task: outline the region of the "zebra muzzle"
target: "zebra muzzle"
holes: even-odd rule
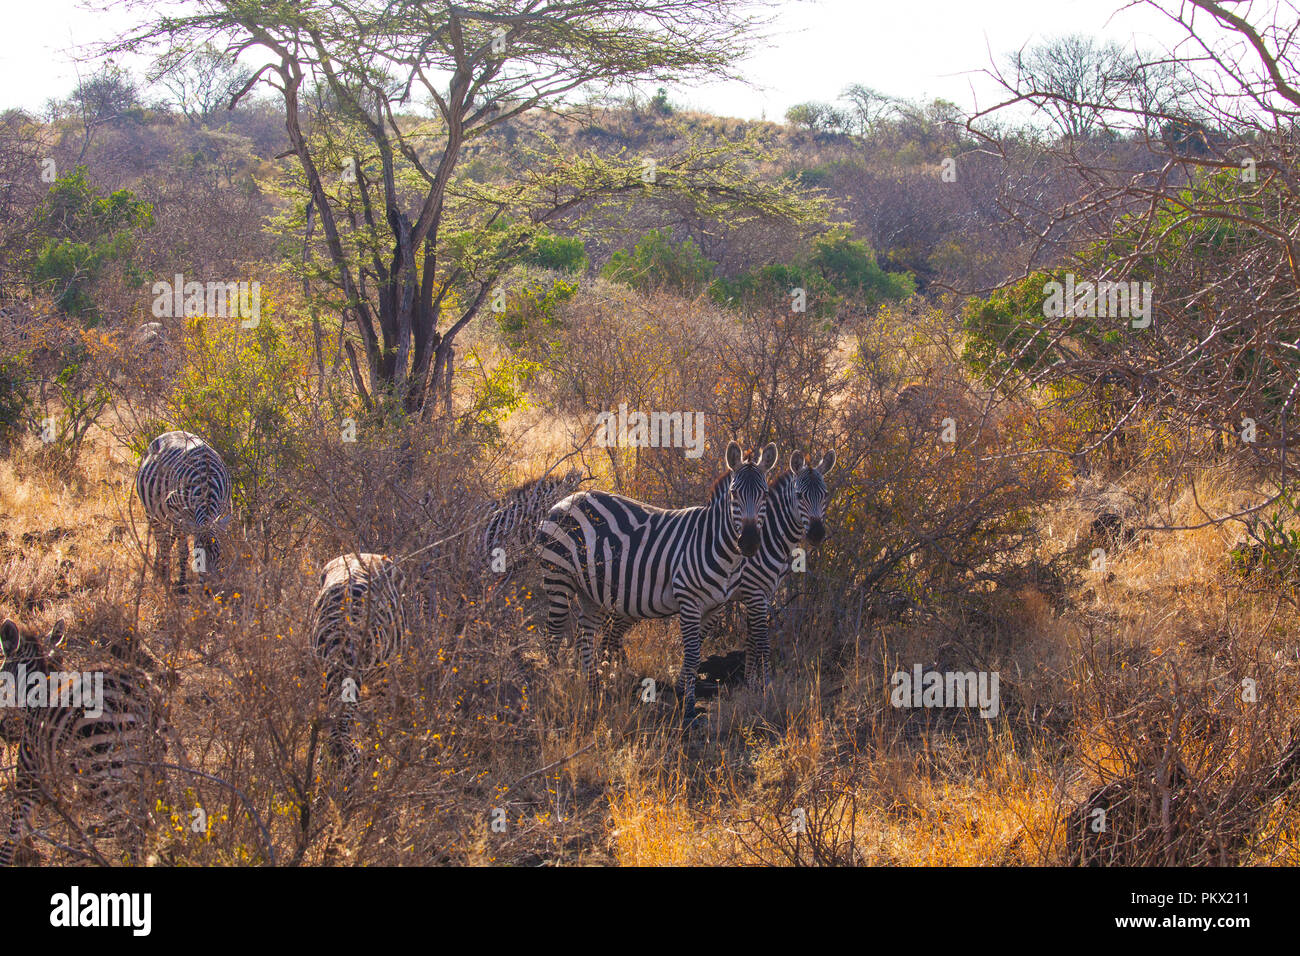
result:
[[[824,523],[818,519],[813,519],[810,523],[806,537],[808,542],[813,545],[820,544],[825,537],[826,533]]]
[[[757,523],[745,523],[742,528],[738,543],[742,554],[747,557],[753,556],[758,551],[761,538]]]

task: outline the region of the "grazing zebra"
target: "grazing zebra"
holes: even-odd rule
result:
[[[805,540],[811,545],[818,545],[825,537],[825,513],[829,494],[824,478],[835,467],[836,455],[832,449],[815,466],[809,467],[800,451],[792,453],[788,470],[772,482],[768,490],[766,517],[762,531],[762,542],[756,555],[746,558],[734,596],[745,604],[747,615],[747,636],[745,652],[745,680],[751,687],[770,682],[769,608],[779,584],[790,571],[792,550]],[[709,630],[713,630],[720,618],[714,617]]]
[[[338,557],[326,564],[320,578],[320,590],[313,606],[309,632],[312,651],[326,667],[326,694],[336,703],[330,749],[345,769],[355,770],[359,762],[359,752],[350,735],[361,684],[377,675],[383,666],[405,646],[406,631],[402,600],[406,585],[404,572],[386,555],[367,553],[350,553]]]
[[[490,506],[481,542],[481,553],[489,564],[496,548],[501,548],[507,556],[525,554],[535,538],[538,524],[558,501],[577,491],[583,479],[582,473],[575,468],[562,476],[547,476],[529,481],[515,487]]]
[[[499,499],[489,502],[474,513],[475,517],[464,522],[465,530],[430,546],[431,548],[480,528],[476,537],[471,538],[467,554],[456,550],[437,556],[427,557],[419,566],[417,574],[421,585],[420,598],[430,610],[437,604],[436,565],[461,558],[469,571],[485,585],[498,584],[509,578],[522,560],[534,556],[533,545],[538,524],[555,503],[578,489],[584,479],[581,471],[574,469],[562,476],[545,476],[517,485]],[[428,492],[419,504],[427,511],[432,506],[433,494]],[[506,573],[488,575],[488,568],[498,572],[497,559],[504,560]]]
[[[228,525],[231,511],[231,477],[218,453],[199,437],[185,431],[172,431],[158,436],[150,444],[136,476],[136,489],[157,541],[156,572],[165,585],[169,582],[169,562],[172,545],[176,544],[179,561],[179,588],[185,588],[185,567],[193,557],[196,572],[216,573],[219,569],[220,547],[217,535]],[[192,557],[187,548],[190,534],[196,539]]]
[[[695,682],[699,661],[701,628],[728,598],[740,574],[743,557],[755,555],[761,543],[767,485],[766,476],[777,460],[777,447],[770,443],[760,455],[746,459],[734,440],[725,452],[727,471],[713,484],[708,505],[674,510],[656,508],[622,496],[598,491],[576,493],[556,504],[538,530],[538,542],[548,603],[547,650],[554,661],[573,600],[578,602],[578,643],[583,669],[594,691],[593,632],[608,618],[618,637],[635,621],[679,615],[685,656],[678,686],[686,726],[694,720]]]
[[[147,787],[167,748],[161,696],[145,672],[114,663],[113,668],[96,672],[102,675],[102,697],[93,689],[98,682],[80,678],[81,701],[71,691],[78,677],[63,672],[60,650],[64,641],[64,621],[59,621],[47,636],[7,618],[0,625],[0,670],[21,694],[20,675],[27,675],[21,683],[30,685],[33,675],[61,674],[59,700],[50,692],[49,706],[22,706],[2,735],[18,745],[14,809],[5,843],[0,846],[0,866],[11,865],[25,828],[30,829],[30,816],[37,803],[51,802],[62,808],[72,795],[104,813],[104,824],[86,830],[93,835],[119,835],[126,830],[134,849],[138,849],[138,836],[148,819]],[[0,731],[7,721],[0,718]]]

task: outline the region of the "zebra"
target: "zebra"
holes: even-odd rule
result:
[[[789,469],[773,481],[768,489],[767,514],[762,531],[762,542],[756,554],[746,558],[734,596],[745,604],[747,615],[747,635],[745,651],[745,680],[750,687],[770,683],[769,607],[781,582],[790,571],[792,550],[803,542],[816,546],[825,538],[825,510],[830,497],[824,477],[835,467],[836,453],[832,450],[826,453],[818,464],[810,467],[801,451],[791,453]],[[706,637],[710,636],[721,618],[714,617]]]
[[[75,697],[67,695],[76,677],[65,675],[60,700],[46,707],[24,706],[9,722],[9,731],[0,719],[0,736],[18,745],[14,790],[15,802],[6,840],[0,847],[0,866],[11,866],[25,828],[31,830],[31,813],[39,803],[48,802],[60,807],[70,792],[58,786],[68,773],[75,783],[75,795],[104,812],[104,824],[88,831],[96,835],[130,833],[133,850],[138,848],[138,835],[148,819],[146,791],[167,750],[167,730],[163,717],[162,697],[146,672],[117,664],[96,674],[102,676],[102,697],[76,705]],[[32,675],[62,673],[62,648],[65,642],[64,620],[58,621],[47,635],[6,618],[0,626],[0,671],[16,684],[25,672],[29,686]],[[82,694],[90,690],[82,677]]]
[[[467,538],[469,545],[463,552],[457,549],[424,559],[419,565],[416,573],[421,585],[419,598],[426,613],[437,605],[436,564],[455,564],[458,557],[469,571],[475,587],[500,586],[514,577],[514,572],[521,562],[533,556],[532,547],[538,524],[554,503],[577,490],[584,479],[581,471],[572,469],[562,476],[545,475],[513,487],[500,498],[490,501],[472,512],[473,517],[463,523],[464,530],[420,550],[427,550],[477,530],[478,534]],[[428,492],[421,500],[421,506],[427,510],[432,506],[433,494]]]
[[[707,505],[673,510],[660,509],[619,495],[598,491],[578,492],[556,504],[538,528],[538,545],[548,606],[546,637],[548,657],[557,660],[560,641],[574,599],[578,602],[578,643],[582,666],[593,692],[597,683],[593,657],[593,632],[604,623],[612,627],[616,644],[635,621],[680,615],[684,663],[677,684],[686,727],[694,721],[695,681],[699,662],[701,631],[734,589],[745,557],[756,554],[761,543],[767,485],[766,477],[779,456],[775,443],[746,458],[737,442],[731,441],[725,455],[727,471],[714,482]]]
[[[403,608],[403,594],[407,587],[404,573],[388,556],[374,553],[348,553],[327,562],[320,576],[320,589],[313,606],[309,628],[310,649],[326,668],[326,695],[337,703],[331,737],[331,751],[346,771],[354,771],[359,764],[359,752],[350,735],[361,684],[377,675],[392,658],[405,647],[406,623]]]
[[[491,561],[496,548],[501,548],[506,555],[525,553],[535,535],[538,523],[556,502],[577,491],[584,478],[579,469],[572,469],[563,476],[546,476],[523,483],[511,489],[500,499],[490,504],[481,543],[481,553],[486,561]]]
[[[136,490],[157,541],[155,571],[164,584],[168,584],[170,552],[175,542],[179,559],[179,588],[185,588],[185,567],[192,556],[195,571],[214,575],[219,570],[220,550],[218,535],[228,524],[231,512],[231,478],[228,469],[216,451],[198,436],[182,431],[171,431],[158,436],[149,445],[136,476]],[[195,538],[194,553],[186,553],[189,535]]]

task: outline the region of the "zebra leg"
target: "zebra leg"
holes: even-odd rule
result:
[[[159,522],[150,520],[150,527],[154,534],[156,550],[154,560],[154,572],[165,588],[169,585],[169,567],[172,544],[172,536],[170,528]]]
[[[766,597],[760,593],[746,598],[747,622],[747,632],[745,666],[745,677],[748,687],[755,688],[761,686],[765,687],[771,683],[770,660],[770,646],[768,628],[769,609]]]
[[[695,719],[695,687],[700,658],[701,634],[701,612],[698,606],[690,601],[682,605],[680,612],[680,621],[684,654],[682,671],[678,681],[678,693],[683,709],[683,727],[689,729]]]
[[[579,612],[578,621],[578,643],[580,659],[583,672],[586,677],[589,689],[594,695],[598,689],[598,674],[594,658],[594,644],[595,632],[599,628],[602,618],[599,611],[595,611],[584,606]]]
[[[5,843],[0,844],[0,867],[8,867],[12,865],[25,830],[30,828],[30,817],[36,801],[35,793],[24,779],[24,775],[20,772],[15,785],[14,797],[15,803]]]
[[[546,627],[546,652],[552,664],[558,663],[561,640],[570,615],[571,603],[574,593],[571,583],[561,578],[546,580],[544,584],[547,595],[548,605]]]
[[[606,623],[605,627],[602,631],[601,648],[601,654],[604,658],[616,655],[620,661],[625,658],[623,642],[624,636],[634,622],[617,616],[612,616]]]
[[[177,591],[184,591],[186,584],[186,568],[189,562],[190,556],[188,545],[189,538],[185,533],[178,533],[176,539],[177,556],[179,565]]]
[[[352,739],[352,730],[355,723],[354,710],[357,704],[345,696],[343,684],[344,675],[339,673],[336,680],[329,681],[329,686],[335,687],[337,695],[334,709],[335,717],[330,737],[330,750],[340,774],[349,782],[354,778],[360,766],[360,755],[359,748]]]

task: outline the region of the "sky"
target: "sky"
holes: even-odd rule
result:
[[[770,42],[738,66],[750,84],[724,83],[670,90],[673,100],[683,106],[736,117],[780,119],[790,105],[810,100],[834,100],[850,83],[860,83],[891,95],[920,101],[942,96],[967,110],[993,104],[997,90],[980,73],[994,60],[1029,43],[1068,33],[1087,33],[1131,47],[1167,50],[1182,34],[1159,13],[1146,7],[1123,9],[1123,0],[808,0],[781,4],[768,31]],[[0,0],[0,109],[16,106],[37,111],[49,98],[66,96],[77,80],[73,53],[78,47],[109,38],[144,14],[88,9],[85,0]],[[126,64],[142,72],[144,63]]]

